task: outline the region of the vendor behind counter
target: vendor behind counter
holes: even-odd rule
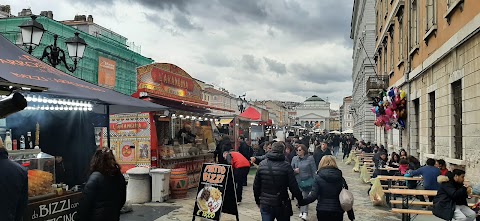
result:
[[[91,158],[97,148],[95,142],[94,126],[91,121],[97,114],[89,112],[77,111],[22,111],[6,117],[7,127],[12,130],[13,138],[19,140],[20,135],[25,134],[30,131],[34,131],[37,121],[40,125],[40,147],[42,151],[53,156],[61,156],[64,168],[64,183],[70,186],[81,184],[85,182],[87,178]]]

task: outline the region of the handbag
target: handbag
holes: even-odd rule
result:
[[[282,210],[284,214],[283,215],[288,217],[293,216],[293,211],[291,201],[288,195],[288,193],[286,199],[282,199],[281,194],[280,192],[277,192],[277,197],[281,200]],[[271,164],[271,160],[270,162],[267,158],[267,163],[271,177],[272,177],[275,184],[277,184],[277,183],[274,176]]]
[[[298,184],[300,189],[304,191],[309,191],[312,187],[315,180],[313,180],[315,179],[311,177],[305,180],[301,180],[299,184]]]

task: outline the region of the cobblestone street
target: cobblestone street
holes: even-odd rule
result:
[[[356,220],[363,221],[372,220],[393,221],[397,221],[401,219],[400,215],[395,215],[388,211],[388,208],[384,207],[373,207],[367,195],[367,190],[369,189],[369,185],[362,183],[359,177],[359,173],[355,173],[352,171],[353,165],[346,165],[342,162],[337,163],[342,171],[351,191],[353,192],[355,199],[355,204],[354,208]],[[168,221],[173,220],[184,221],[188,221],[192,220],[192,214],[194,203],[196,189],[190,190],[187,198],[183,199],[170,200],[164,203],[157,203],[145,204],[145,206],[176,207],[173,211],[155,220],[156,221]],[[255,204],[252,191],[252,186],[254,178],[254,170],[253,168],[248,178],[248,186],[244,190],[244,202],[241,203],[239,207],[240,215],[240,220],[244,221],[260,221],[261,219],[259,210]],[[309,209],[310,213],[308,219],[310,221],[316,220],[316,215],[315,208],[316,202],[311,204]],[[228,214],[222,214],[221,221],[234,221],[235,217]],[[421,221],[425,221],[438,220],[431,216],[429,217],[419,216],[414,220]],[[294,221],[302,221],[298,216],[299,210],[295,206],[294,211],[294,215],[291,220]],[[346,213],[344,220],[348,220]],[[196,220],[201,220],[200,218],[196,218]],[[152,218],[156,216],[148,216]]]

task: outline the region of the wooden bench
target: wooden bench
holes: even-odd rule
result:
[[[432,211],[426,210],[422,210],[406,209],[402,209],[392,208],[391,211],[392,213],[403,214],[407,214],[424,215],[433,215]]]
[[[407,189],[407,186],[393,185],[389,188],[403,189]],[[388,185],[382,185],[383,188],[388,188]]]
[[[433,206],[433,202],[414,201],[409,201],[409,207],[410,205],[419,206]],[[401,204],[404,202],[401,200],[391,200],[390,202],[392,205],[397,204]],[[475,205],[474,203],[468,203],[468,206],[471,207]]]

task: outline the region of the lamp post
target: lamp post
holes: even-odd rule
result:
[[[239,96],[237,102],[238,110],[242,113],[244,112],[248,104],[244,97],[246,96],[244,94],[243,96]]]
[[[65,42],[67,47],[69,57],[73,60],[75,66],[69,66],[66,61],[66,54],[64,50],[57,46],[58,35],[54,33],[54,43],[44,48],[42,56],[40,60],[47,58],[48,62],[54,67],[62,63],[63,63],[68,71],[73,72],[76,70],[78,61],[83,58],[84,53],[87,45],[84,39],[80,38],[78,32],[75,32],[75,36],[67,39]],[[19,26],[21,30],[22,35],[23,45],[27,46],[29,54],[39,45],[42,37],[45,31],[42,24],[36,21],[37,16],[32,15],[30,20],[25,22]]]

